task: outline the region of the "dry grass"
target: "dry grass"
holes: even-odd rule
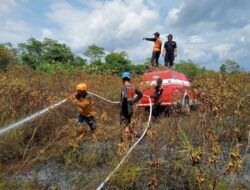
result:
[[[110,180],[109,187],[124,189],[162,188],[166,186],[173,189],[227,189],[230,185],[230,175],[242,172],[242,156],[246,147],[250,121],[249,113],[250,101],[250,78],[249,74],[241,73],[234,75],[224,75],[216,73],[208,73],[194,80],[194,85],[200,93],[201,105],[196,112],[192,112],[188,117],[174,113],[170,118],[162,118],[154,123],[145,140],[138,146],[122,169]],[[81,142],[77,141],[77,129],[74,123],[77,111],[73,105],[68,103],[28,124],[27,127],[10,132],[0,139],[0,171],[2,176],[19,171],[29,171],[29,169],[46,160],[63,160],[64,165],[70,170],[85,170],[91,176],[79,175],[75,181],[78,188],[83,186],[93,189],[108,173],[117,163],[120,158],[117,153],[117,145],[120,140],[119,117],[119,106],[111,105],[94,98],[97,113],[98,129],[94,136],[89,135]],[[91,91],[113,100],[118,100],[121,83],[119,76],[86,75],[80,71],[74,74],[59,74],[49,75],[45,73],[39,73],[23,67],[15,67],[0,75],[0,126],[3,126],[60,100],[73,92],[75,84],[82,81],[87,82]],[[147,118],[147,113],[142,110],[138,110],[135,120],[136,125],[141,127],[137,130],[142,131],[143,123]],[[96,169],[104,171],[101,176],[93,177],[90,171]],[[239,181],[235,180],[231,187],[236,187]],[[135,83],[139,84],[140,78],[136,76]],[[5,184],[4,178],[1,178],[1,185]]]

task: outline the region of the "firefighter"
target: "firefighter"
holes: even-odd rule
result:
[[[77,118],[77,125],[79,126],[79,130],[78,130],[80,135],[79,138],[80,139],[85,136],[84,127],[80,125],[84,122],[86,122],[90,128],[93,133],[96,129],[96,121],[95,117],[96,113],[93,106],[92,97],[87,93],[88,88],[87,84],[83,83],[79,83],[76,87],[76,92],[75,96],[69,96],[69,98],[68,99],[72,101],[78,108],[79,112],[79,114]]]
[[[152,41],[154,42],[153,49],[152,53],[151,62],[153,69],[156,65],[157,68],[159,66],[159,62],[158,62],[161,52],[162,41],[161,41],[159,32],[155,32],[154,34],[154,38],[143,38],[143,40]]]
[[[162,79],[160,78],[158,78],[156,82],[157,83],[155,87],[154,96],[152,96],[150,97],[154,99],[154,103],[152,109],[152,113],[155,118],[159,117],[160,107],[162,100],[162,94],[164,90],[164,87],[162,85]]]
[[[131,132],[129,126],[129,125],[131,122],[132,117],[134,110],[134,104],[138,102],[142,97],[143,95],[141,91],[133,85],[130,83],[131,79],[131,74],[128,72],[123,72],[122,75],[122,81],[123,85],[121,91],[121,96],[120,103],[121,107],[120,118],[120,123],[122,127],[123,127],[125,132]],[[136,98],[135,96],[136,94]]]
[[[169,40],[165,42],[163,52],[162,54],[164,58],[165,63],[166,64],[164,65],[168,67],[168,69],[171,69],[174,63],[174,60],[177,55],[177,45],[175,41],[173,41],[173,36],[172,34],[168,34],[170,35],[166,36],[168,39]]]

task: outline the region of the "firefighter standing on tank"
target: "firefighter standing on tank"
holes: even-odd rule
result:
[[[175,41],[173,41],[173,36],[172,34],[168,34],[170,35],[166,36],[168,39],[169,40],[165,42],[162,55],[163,55],[165,63],[165,66],[167,66],[169,70],[170,69],[172,68],[174,64],[174,60],[177,55],[177,45]]]
[[[152,41],[154,42],[152,54],[151,61],[152,67],[156,67],[154,66],[158,67],[159,65],[159,59],[161,52],[162,41],[161,41],[159,32],[155,32],[154,34],[154,38],[143,38],[143,40]]]
[[[120,118],[120,123],[122,127],[123,127],[125,132],[130,132],[129,124],[131,123],[132,115],[133,117],[134,108],[134,104],[138,102],[142,97],[143,95],[141,91],[133,85],[130,83],[131,79],[131,74],[128,72],[123,72],[122,75],[122,81],[123,85],[121,91],[121,96],[120,103],[121,107]],[[136,94],[136,98],[135,96]]]

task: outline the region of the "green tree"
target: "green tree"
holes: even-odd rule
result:
[[[43,56],[42,54],[43,61],[45,61],[49,63],[54,63],[59,62],[67,65],[71,65],[74,64],[74,56],[71,50],[66,44],[60,43],[58,41],[46,38],[45,38],[42,44],[43,44]]]
[[[87,61],[88,60],[81,58],[83,57],[77,56],[75,57],[74,58],[74,62],[73,66],[80,67],[84,65],[86,65]]]
[[[229,59],[224,62],[226,63],[223,63],[220,67],[220,71],[223,72],[229,73],[233,74],[239,71],[240,71],[240,67],[238,63],[233,60],[229,60]]]
[[[114,73],[120,73],[126,70],[130,70],[132,65],[130,60],[129,60],[126,52],[110,52],[105,58],[105,65],[109,67],[107,68],[112,71]]]
[[[33,68],[36,68],[39,63],[41,62],[42,58],[43,46],[42,42],[39,41],[34,38],[30,38],[26,43],[21,43],[17,46],[19,46],[19,50],[21,53],[21,59],[22,63],[26,64]]]
[[[200,74],[205,72],[205,68],[201,68],[200,66],[195,64],[192,60],[185,61],[181,60],[180,63],[176,64],[175,69],[177,71],[185,74],[190,78],[192,79],[199,74]]]
[[[19,48],[15,48],[12,43],[8,42],[4,44],[5,47],[12,51],[15,56],[17,57],[19,52],[18,49]]]
[[[8,65],[13,64],[16,62],[16,57],[13,52],[2,44],[0,44],[0,70],[5,70]]]
[[[151,65],[151,58],[149,57],[147,58],[146,58],[144,63],[143,64],[148,67],[152,66]]]
[[[69,47],[62,43],[59,43],[58,41],[46,38],[41,42],[41,41],[34,39],[36,38],[31,38],[25,43],[20,43],[19,46],[20,56],[22,64],[26,64],[35,69],[39,64],[46,63],[52,64],[57,63],[61,63],[67,65],[74,65],[74,56]],[[80,60],[77,57],[78,61]]]
[[[104,48],[98,46],[94,44],[89,46],[88,47],[84,54],[85,56],[89,57],[91,62],[94,61],[99,60],[105,55]]]
[[[136,74],[141,75],[148,71],[149,69],[150,68],[146,65],[142,64],[132,64],[130,67],[132,73]]]

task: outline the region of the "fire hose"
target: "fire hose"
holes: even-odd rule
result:
[[[150,105],[150,111],[147,124],[145,129],[143,133],[139,139],[133,144],[125,155],[121,160],[117,166],[115,168],[105,179],[97,188],[96,190],[102,190],[107,182],[108,182],[111,176],[117,171],[127,158],[132,151],[136,146],[144,137],[146,135],[147,131],[149,128],[151,122],[152,112],[152,104],[151,100],[149,96],[145,96],[145,95],[143,96],[148,97]]]
[[[149,99],[150,107],[150,111],[148,119],[147,124],[143,133],[137,141],[133,144],[119,163],[114,169],[101,183],[97,188],[97,190],[99,190],[103,189],[106,184],[109,180],[112,175],[116,172],[125,161],[132,151],[141,141],[145,136],[149,127],[151,122],[152,112],[152,104],[151,100],[149,96],[143,95]],[[64,99],[52,105],[29,116],[17,122],[6,127],[1,128],[0,131],[0,136],[13,129],[21,127],[26,123],[34,119],[59,106],[68,101],[67,99]],[[119,104],[119,101],[112,101],[103,97],[92,92],[88,91],[88,93],[92,94],[92,95],[105,101],[114,104]]]

